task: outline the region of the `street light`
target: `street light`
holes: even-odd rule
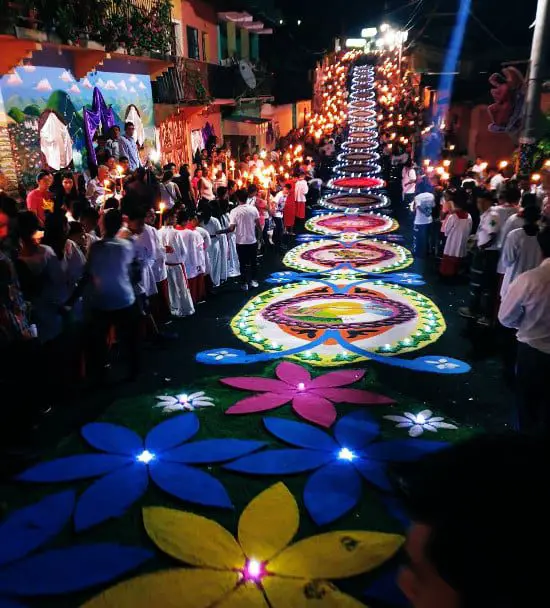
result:
[[[371,28],[366,28],[362,29],[361,33],[361,37],[364,38],[372,38],[376,36],[378,32],[377,28],[375,27],[369,27]]]

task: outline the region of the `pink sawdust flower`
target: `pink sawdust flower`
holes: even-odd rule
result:
[[[220,382],[234,388],[260,392],[260,394],[243,399],[226,410],[226,414],[245,414],[270,411],[291,401],[294,411],[301,417],[324,427],[330,427],[335,421],[337,413],[333,403],[347,403],[361,405],[385,405],[395,403],[392,399],[369,391],[351,388],[340,388],[358,382],[366,372],[358,370],[346,370],[327,373],[313,379],[306,369],[294,363],[281,362],[274,371],[279,379],[271,379],[260,377],[242,377],[224,378]]]

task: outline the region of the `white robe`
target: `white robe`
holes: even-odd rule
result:
[[[200,226],[196,226],[196,230],[201,236],[203,240],[203,246],[205,254],[205,274],[211,275],[212,269],[212,263],[210,258],[209,251],[211,244],[211,240],[209,232],[204,228]]]
[[[206,272],[206,259],[203,239],[200,233],[196,230],[185,229],[180,232],[186,249],[185,264],[186,275],[188,279],[192,279]]]
[[[502,299],[506,295],[511,283],[521,274],[539,266],[543,259],[542,252],[538,242],[537,236],[529,236],[523,228],[515,229],[508,233],[504,246],[501,253],[500,262],[499,266],[504,270],[504,276],[500,293]]]
[[[444,250],[444,255],[462,258],[467,256],[467,242],[472,230],[472,220],[470,215],[464,219],[460,219],[456,214],[452,214],[447,220],[445,226],[445,234],[447,238]]]
[[[150,229],[146,224],[142,233],[134,237],[135,255],[141,267],[141,279],[138,291],[148,297],[157,294],[157,289],[154,268],[158,260],[160,246],[155,234]]]
[[[173,226],[165,226],[158,231],[159,238],[166,255],[166,266],[168,283],[171,315],[178,317],[182,317],[194,314],[195,310],[184,272],[185,262],[187,255],[187,251],[181,231],[177,231]],[[167,247],[171,248],[171,252],[166,252]]]
[[[216,233],[221,230],[221,225],[218,219],[214,217],[211,217],[208,223],[204,224],[204,228],[208,233],[210,237],[210,243],[208,247],[208,254],[211,266],[210,271],[211,280],[215,288],[220,286],[221,280],[221,251],[220,238]]]
[[[221,283],[226,282],[228,277],[228,263],[229,251],[228,234],[222,234],[218,236],[218,240],[220,245],[220,279]],[[224,229],[228,226],[224,226],[223,221],[223,215],[219,221],[221,229]]]
[[[240,266],[236,248],[236,236],[235,231],[226,235],[228,247],[228,266],[227,273],[229,277],[240,277]],[[221,221],[222,228],[225,229],[229,227],[230,224],[228,212],[222,216]]]

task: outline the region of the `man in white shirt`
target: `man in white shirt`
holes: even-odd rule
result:
[[[459,314],[463,317],[476,320],[479,325],[488,326],[493,324],[495,314],[498,285],[497,267],[499,258],[498,238],[501,226],[500,216],[493,205],[494,201],[492,194],[488,190],[483,190],[478,194],[477,205],[480,215],[480,221],[476,235],[476,250],[471,264],[470,293],[471,297],[469,306],[459,308]]]
[[[256,230],[261,230],[261,225],[259,213],[255,205],[247,205],[248,193],[246,189],[241,189],[236,192],[237,201],[240,204],[230,212],[229,219],[230,225],[226,232],[235,232],[236,236],[236,245],[241,271],[241,283],[243,291],[248,291],[249,288],[257,288],[259,284],[255,279],[257,270],[257,243]]]
[[[295,198],[295,216],[298,221],[296,227],[295,227],[298,232],[303,231],[306,214],[306,198],[309,191],[309,187],[305,177],[305,172],[301,169],[298,174],[298,179],[295,184],[295,188],[294,192]]]
[[[92,205],[92,206],[99,207],[104,201],[105,190],[106,183],[109,179],[109,171],[108,167],[104,165],[99,165],[98,170],[97,177],[89,181],[86,187],[86,191],[85,195]]]
[[[550,428],[550,393],[548,389],[548,374],[550,370],[550,228],[546,228],[539,234],[538,238],[544,259],[540,266],[523,273],[512,283],[501,304],[499,314],[499,321],[506,327],[517,329],[518,350],[516,371],[517,387],[518,426],[521,431],[549,432]]]
[[[489,171],[490,178],[489,185],[489,189],[493,192],[498,196],[505,190],[506,180],[502,174],[502,170],[494,168],[490,168]]]
[[[280,250],[283,246],[283,237],[284,231],[283,218],[286,201],[291,192],[292,184],[290,183],[286,183],[281,191],[276,194],[274,198],[273,217],[274,226],[273,237],[273,244]]]

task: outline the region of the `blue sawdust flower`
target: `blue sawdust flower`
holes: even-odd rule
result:
[[[364,411],[358,411],[341,418],[334,427],[334,439],[330,434],[311,425],[277,418],[264,418],[264,424],[269,432],[294,447],[285,449],[268,450],[240,458],[223,467],[229,470],[260,475],[283,475],[313,471],[304,488],[304,503],[313,520],[320,525],[331,523],[356,506],[361,498],[362,478],[384,491],[392,490],[385,470],[387,463],[394,461],[409,461],[445,447],[446,443],[417,440],[402,440],[376,441],[380,431],[379,425]]]
[[[49,496],[30,506],[17,510],[0,523],[0,607],[5,608],[22,608],[19,598],[70,593],[112,581],[135,569],[154,555],[150,552],[140,548],[122,546],[114,543],[95,543],[62,548],[40,550],[45,544],[56,536],[69,523],[77,498],[72,490]]]
[[[224,462],[250,453],[264,446],[262,442],[231,439],[210,439],[191,442],[190,439],[199,431],[199,421],[195,414],[189,413],[162,422],[153,428],[147,435],[144,440],[132,430],[118,425],[107,423],[94,423],[86,425],[81,429],[82,436],[90,445],[104,453],[76,455],[39,464],[20,475],[18,480],[34,482],[65,482],[89,478],[100,477],[79,498],[74,517],[76,530],[82,530],[111,518],[120,516],[127,508],[143,496],[151,479],[156,485],[169,494],[186,501],[202,505],[226,508],[232,508],[232,503],[223,485],[211,475],[189,465],[210,464]]]

